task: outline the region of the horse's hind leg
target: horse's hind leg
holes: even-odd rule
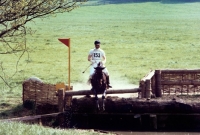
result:
[[[105,111],[105,102],[106,90],[105,90],[102,96],[102,110]]]

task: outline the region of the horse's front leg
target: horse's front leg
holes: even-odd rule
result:
[[[106,94],[106,90],[104,90],[104,92],[102,96],[102,108],[104,112],[105,110],[105,100]]]
[[[99,112],[100,108],[99,105],[98,96],[96,90],[94,88],[94,92],[96,104],[96,108]]]

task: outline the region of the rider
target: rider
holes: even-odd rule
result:
[[[101,49],[100,48],[100,44],[101,44],[99,40],[96,40],[94,43],[95,47],[96,48],[92,49],[89,51],[88,60],[89,61],[91,62],[90,72],[90,76],[89,80],[91,80],[93,73],[94,75],[95,70],[94,68],[98,66],[96,65],[100,62],[102,62],[105,66],[106,61],[106,57],[105,52]],[[106,74],[107,84],[109,88],[112,88],[112,86],[110,86],[109,73],[107,69],[108,68],[104,68],[103,72]]]

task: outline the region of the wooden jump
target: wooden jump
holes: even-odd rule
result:
[[[161,70],[163,74],[164,73],[169,73],[173,74],[171,73],[175,74],[173,73],[177,74],[190,73],[200,73],[200,69],[172,69],[174,70],[168,69],[170,70],[164,69],[166,70]]]
[[[57,94],[58,98],[58,106],[59,112],[64,112],[65,108],[70,106],[71,105],[71,101],[73,96],[84,95],[91,95],[94,93],[90,90],[86,90],[72,91],[73,90],[68,91],[64,91],[64,89],[59,89]],[[121,89],[113,90],[115,89],[109,90],[108,89],[106,93],[109,94],[114,94],[129,93],[134,93],[141,92],[141,89],[139,88],[135,88],[131,89]]]
[[[164,85],[178,85],[176,84],[183,85],[200,85],[200,81],[196,80],[189,80],[181,81],[183,80],[179,80],[177,81],[161,81],[161,84]]]
[[[107,90],[107,92],[105,93],[110,94],[114,94],[129,93],[136,93],[141,91],[141,89],[139,88],[135,88],[131,89],[117,89]],[[91,95],[94,93],[90,90],[80,90],[78,91],[67,91],[65,92],[65,96],[70,96],[85,95]]]

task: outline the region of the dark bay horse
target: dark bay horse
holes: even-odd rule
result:
[[[95,69],[95,73],[93,75],[91,80],[92,90],[94,93],[96,102],[96,106],[98,110],[100,110],[98,98],[98,94],[102,94],[102,109],[104,112],[105,108],[105,100],[106,92],[108,87],[107,86],[106,74],[102,71],[105,67],[100,66],[101,64],[100,62],[97,67]]]

